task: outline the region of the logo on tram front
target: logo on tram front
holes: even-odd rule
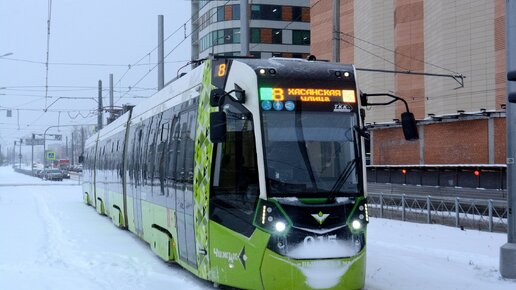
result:
[[[313,217],[321,226],[323,222],[327,219],[330,214],[323,214],[321,210],[318,214],[311,214],[312,218]]]

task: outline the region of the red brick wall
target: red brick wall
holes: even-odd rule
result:
[[[494,151],[495,158],[494,162],[498,164],[506,164],[506,118],[494,118]]]
[[[416,71],[424,72],[424,11],[423,0],[395,0],[394,23],[395,47],[395,61],[396,69]],[[395,84],[396,94],[402,97],[408,102],[410,110],[414,113],[416,119],[421,119],[425,117],[425,103],[424,76],[418,76],[402,74],[395,74]],[[405,111],[405,107],[402,103],[398,103],[396,109],[396,115],[398,116]]]
[[[311,54],[315,55],[318,59],[331,60],[332,56],[332,1],[323,1],[311,0],[310,3],[312,7],[310,12],[312,20],[310,24],[311,34],[311,42],[310,46]]]
[[[419,141],[406,141],[403,136],[402,128],[390,128],[388,129],[374,130],[372,135],[374,148],[371,148],[373,155],[373,163],[376,165],[385,165],[408,164],[419,164],[419,153],[420,149],[419,145]]]
[[[340,13],[340,30],[342,33],[340,36],[341,39],[340,44],[340,62],[342,63],[355,64],[354,55],[354,49],[355,51],[354,42],[354,0],[341,0]]]
[[[488,138],[488,120],[473,120],[471,121],[463,121],[426,125],[424,128],[424,156],[426,164],[485,164],[489,163]]]

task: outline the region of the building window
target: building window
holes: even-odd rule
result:
[[[217,30],[210,33],[204,36],[200,40],[200,51],[204,51],[209,48],[216,45],[231,44],[236,44],[240,43],[240,28],[233,28],[231,29]]]
[[[240,20],[240,5],[238,4],[234,5],[232,5],[233,9],[232,10],[232,20]]]
[[[234,29],[233,30],[233,43],[238,44],[236,43],[240,43],[240,28],[236,28]]]
[[[260,5],[251,5],[251,19],[261,19],[261,12]]]
[[[224,21],[224,6],[220,6],[216,8],[217,10],[217,22]]]
[[[225,29],[224,32],[224,44],[228,44],[233,43],[233,29]]]
[[[272,32],[272,43],[275,44],[282,44],[282,30],[278,29],[273,29]]]
[[[281,20],[282,18],[282,11],[281,6],[275,5],[262,5],[267,11],[266,15],[270,17],[269,20]]]
[[[302,17],[302,7],[294,6],[296,7],[292,7],[292,21],[301,21]]]
[[[251,8],[251,19],[264,20],[282,20],[282,7],[278,5],[252,5]]]
[[[310,31],[306,30],[293,30],[292,37],[292,44],[297,45],[310,45]]]
[[[260,43],[260,29],[258,28],[251,28],[251,43]]]

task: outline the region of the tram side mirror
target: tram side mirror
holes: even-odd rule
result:
[[[507,80],[509,81],[516,82],[516,69],[515,71],[511,71],[507,73]],[[512,103],[516,103],[516,92],[510,92],[508,96],[508,102]]]
[[[225,112],[214,112],[210,113],[210,141],[213,143],[220,143],[225,142],[227,129],[226,126],[227,121]]]
[[[81,165],[84,161],[84,157],[82,154],[80,157],[79,155],[78,161]]]
[[[235,83],[235,87],[234,91],[235,97],[232,97],[236,102],[241,103],[245,103],[245,90],[244,90],[239,86],[236,84]]]
[[[418,140],[419,136],[415,118],[413,114],[410,112],[405,112],[401,114],[401,117],[402,127],[405,139],[409,141],[414,140]]]
[[[516,103],[516,92],[513,92],[509,94],[508,97],[508,101],[511,103]]]
[[[221,100],[226,94],[226,92],[222,89],[213,89],[210,94],[210,106],[215,107],[219,106]]]

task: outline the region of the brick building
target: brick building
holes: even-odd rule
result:
[[[277,57],[307,57],[310,49],[310,15],[309,0],[254,0],[248,1],[249,35],[249,53],[262,58]],[[192,11],[193,19],[199,19],[192,24],[192,59],[202,58],[212,54],[227,55],[225,56],[241,55],[240,38],[240,0],[218,1],[200,0],[202,1],[192,1]]]
[[[408,142],[403,139],[398,119],[405,108],[401,105],[367,108],[366,122],[371,128],[371,163],[376,165],[417,164],[505,164],[505,101],[506,95],[505,80],[505,47],[504,0],[452,0],[448,1],[400,0],[370,1],[352,0],[340,0],[340,62],[352,63],[359,68],[412,71],[437,74],[464,75],[464,87],[459,88],[459,82],[450,77],[442,77],[357,71],[361,91],[370,93],[389,92],[404,98],[418,121],[420,140]],[[332,1],[311,0],[311,53],[322,59],[332,59]]]

